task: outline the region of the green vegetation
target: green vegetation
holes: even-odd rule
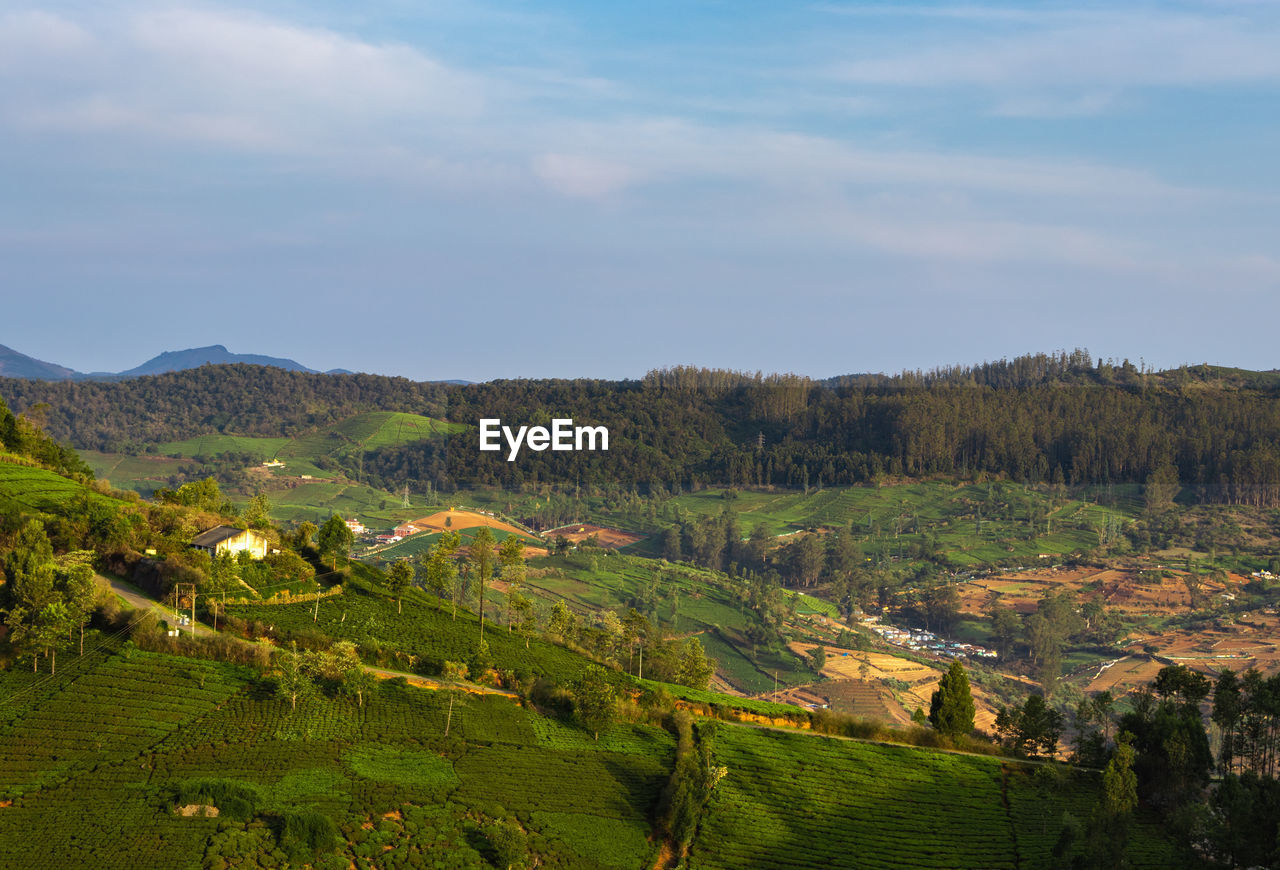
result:
[[[272,605],[237,604],[226,606],[228,626],[255,626],[259,631],[269,626],[273,635],[284,640],[297,639],[305,643],[317,637],[352,640],[364,648],[371,657],[390,666],[416,667],[423,673],[440,674],[446,661],[468,662],[476,655],[479,635],[478,617],[462,609],[455,618],[438,600],[416,589],[407,592],[399,612],[395,598],[369,582],[370,570],[354,564],[355,577],[344,585],[344,593],[324,600]],[[489,652],[497,668],[550,677],[563,684],[578,678],[588,661],[566,649],[536,638],[527,642],[516,634],[500,629],[486,633]]]
[[[760,616],[746,605],[747,583],[720,573],[688,565],[669,565],[638,557],[604,552],[580,552],[533,561],[534,570],[524,584],[528,593],[547,602],[564,601],[574,609],[593,614],[609,611],[623,614],[634,607],[653,624],[683,635],[695,634],[709,657],[717,661],[718,673],[742,692],[759,693],[772,690],[775,684],[786,686],[813,681],[815,675],[807,664],[783,645],[774,631],[765,630]]]
[[[402,496],[357,481],[366,453],[464,431],[469,427],[415,414],[398,412],[365,412],[292,437],[269,437],[212,432],[151,445],[146,453],[135,455],[120,453],[86,452],[86,458],[94,473],[118,486],[150,496],[158,488],[214,475],[231,493],[242,499],[256,491],[268,492],[272,504],[272,518],[284,522],[320,521],[333,512],[393,524],[436,508],[436,504],[419,493],[412,495],[409,509],[402,506]],[[269,475],[247,473],[267,461],[284,463],[266,470]]]
[[[533,724],[544,719],[504,698],[474,698],[454,716],[462,738],[443,738],[445,694],[385,683],[363,708],[342,697],[315,696],[292,709],[247,669],[127,648],[88,656],[56,686],[17,671],[3,675],[0,735],[0,798],[14,802],[0,813],[0,863],[6,866],[207,867],[236,850],[256,867],[285,866],[277,851],[292,862],[316,861],[318,867],[384,867],[384,853],[401,855],[399,866],[432,866],[435,844],[468,844],[446,866],[487,867],[484,827],[502,823],[521,826],[544,867],[642,866],[650,854],[647,815],[665,778],[673,741],[661,728],[628,724],[562,748],[545,745]],[[547,719],[556,734],[569,726]],[[609,840],[595,840],[592,832],[609,832]]]
[[[0,511],[16,516],[24,512],[32,512],[48,514],[65,514],[74,504],[88,499],[97,504],[115,508],[122,504],[120,500],[89,490],[82,484],[42,468],[12,462],[0,457]]]
[[[1051,866],[1053,843],[1041,838],[1023,839],[1024,822],[1006,809],[1003,793],[1025,813],[1023,793],[1035,791],[1035,778],[1027,771],[999,760],[739,728],[720,728],[715,745],[715,760],[728,770],[713,792],[698,836],[693,843],[690,865],[699,868],[777,867],[812,866],[873,868],[877,867],[1002,868]],[[1094,777],[1065,772],[1050,793],[1034,792],[1039,816],[1051,818],[1055,840],[1062,813],[1094,799],[1098,789]],[[1135,867],[1167,868],[1170,855],[1161,849],[1157,832],[1148,824],[1135,837],[1129,857]]]

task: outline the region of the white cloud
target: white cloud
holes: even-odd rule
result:
[[[862,57],[833,64],[827,72],[840,80],[869,85],[947,88],[977,86],[1005,89],[1024,89],[1034,86],[1089,89],[1123,87],[1207,85],[1280,80],[1280,30],[1274,21],[1228,16],[1193,15],[1154,10],[1149,12],[1086,11],[1067,17],[1056,13],[1004,32],[976,34],[965,28],[949,38],[933,36],[934,45],[919,49]]]
[[[283,156],[322,185],[341,179],[372,180],[411,194],[487,195],[486,208],[563,197],[563,214],[591,223],[601,201],[615,198],[624,205],[611,215],[660,224],[688,220],[690,245],[706,227],[729,227],[761,249],[782,239],[814,239],[836,252],[852,245],[902,258],[973,263],[1069,263],[1117,272],[1174,270],[1185,255],[1172,240],[1204,220],[1204,205],[1229,203],[1237,195],[1176,185],[1148,172],[1082,159],[997,156],[878,141],[854,132],[808,132],[779,113],[754,112],[751,125],[634,108],[654,95],[637,96],[639,78],[623,87],[575,61],[562,70],[515,65],[468,69],[412,45],[367,39],[251,13],[178,6],[135,10],[127,5],[119,13],[60,17],[42,12],[11,13],[0,19],[0,123],[91,143],[103,135],[167,146]],[[1264,53],[1275,33],[1224,19],[1197,37],[1193,17],[1100,13],[1050,16],[1033,30],[848,62],[838,72],[858,84],[992,87],[995,114],[1029,117],[1088,115],[1123,101],[1123,85],[1280,74],[1280,51]],[[840,105],[844,117],[882,98],[817,90],[801,103],[806,110]],[[1266,278],[1271,266],[1244,253],[1235,274]],[[719,94],[673,96],[674,106],[715,105]],[[738,100],[783,103],[786,94],[772,90]],[[1021,13],[1012,24],[1041,21]]]
[[[571,197],[600,198],[624,189],[635,180],[636,175],[630,168],[620,163],[581,155],[555,153],[539,154],[533,161],[534,171],[540,179],[557,192]]]
[[[125,134],[199,141],[254,150],[321,151],[378,138],[389,127],[400,126],[416,136],[429,136],[445,125],[468,121],[483,111],[485,97],[482,79],[451,68],[411,47],[395,44],[374,44],[327,31],[291,25],[249,13],[174,8],[104,17],[83,24],[43,14],[18,15],[19,39],[44,46],[0,67],[0,79],[9,78],[8,96],[0,99],[13,121],[29,127],[101,133],[113,129]]]

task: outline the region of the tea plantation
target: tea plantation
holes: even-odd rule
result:
[[[348,699],[304,698],[294,710],[250,670],[148,652],[127,647],[88,656],[59,680],[13,672],[3,675],[5,723],[0,729],[0,867],[344,867],[489,867],[509,845],[502,832],[517,832],[521,846],[546,867],[640,867],[649,864],[657,845],[650,841],[650,817],[671,766],[674,744],[667,732],[647,725],[619,724],[603,732],[598,742],[569,725],[542,717],[505,698],[455,698],[450,737],[443,737],[449,695],[392,682],[381,684],[363,707]]]
[[[1092,776],[996,759],[739,727],[721,727],[716,738],[716,761],[728,770],[711,797],[689,864],[696,868],[903,868],[1049,868],[1066,811],[1085,819],[1097,801],[1098,783]],[[1172,867],[1171,855],[1152,827],[1139,825],[1131,839],[1128,857],[1132,867]]]

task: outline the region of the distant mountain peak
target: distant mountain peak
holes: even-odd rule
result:
[[[117,380],[189,369],[208,364],[248,364],[274,367],[296,372],[319,373],[291,359],[254,354],[233,353],[220,343],[204,347],[165,351],[138,366],[118,373],[108,372],[81,373],[67,367],[41,361],[0,344],[0,377],[34,380]]]
[[[65,380],[73,377],[77,374],[72,369],[39,360],[21,353],[6,346],[0,344],[0,377],[36,380]]]
[[[293,360],[262,355],[233,353],[221,344],[202,347],[164,352],[134,368],[119,373],[118,377],[133,377],[158,374],[197,367],[208,364],[222,364],[241,363],[276,367],[292,371],[312,373],[316,371]]]

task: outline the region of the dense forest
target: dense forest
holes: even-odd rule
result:
[[[1157,373],[1075,351],[923,373],[813,380],[802,377],[681,368],[653,371],[640,380],[511,380],[472,385],[423,384],[372,375],[315,375],[242,365],[214,366],[116,383],[52,383],[0,380],[0,392],[16,410],[38,418],[49,434],[76,447],[132,453],[148,444],[213,432],[287,436],[367,410],[411,411],[472,425],[485,416],[516,425],[540,425],[562,416],[611,429],[609,453],[523,453],[512,463],[503,454],[478,452],[474,430],[433,441],[376,450],[363,457],[361,474],[376,485],[453,487],[491,483],[516,490],[530,484],[583,485],[603,489],[655,489],[676,492],[709,484],[806,488],[938,475],[969,479],[986,476],[1067,484],[1179,482],[1201,501],[1270,506],[1280,504],[1280,389],[1269,373],[1236,373],[1202,366]]]

